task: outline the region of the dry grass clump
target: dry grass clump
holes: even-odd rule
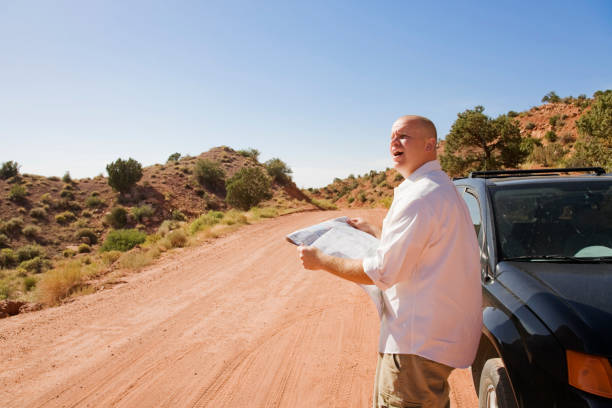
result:
[[[105,266],[109,266],[119,259],[122,254],[122,252],[117,250],[110,250],[112,251],[102,252],[100,256],[102,262]]]
[[[152,263],[156,259],[158,258],[161,253],[160,249],[155,246],[144,250],[127,252],[121,255],[118,261],[119,265],[123,268],[133,269],[138,270]]]
[[[337,206],[329,201],[325,199],[320,199],[312,198],[312,203],[320,208],[324,209],[325,210],[336,210]]]
[[[37,286],[37,295],[39,301],[48,305],[52,305],[56,304],[62,299],[66,297],[82,283],[84,274],[80,262],[73,261],[65,264],[55,269],[48,272],[42,277]]]
[[[187,235],[183,229],[177,229],[168,233],[167,235],[157,242],[157,245],[164,250],[168,250],[174,248],[187,246],[186,245],[188,241]]]
[[[217,211],[208,211],[207,213],[203,214],[195,220],[189,225],[188,229],[191,234],[194,234],[200,231],[206,230],[215,225],[219,223],[224,216],[223,212]]]
[[[280,212],[276,208],[270,207],[261,208],[259,207],[252,207],[246,216],[248,220],[256,221],[262,218],[274,218],[278,216]]]
[[[220,222],[226,225],[243,224],[247,224],[247,218],[243,212],[233,209],[226,212]]]

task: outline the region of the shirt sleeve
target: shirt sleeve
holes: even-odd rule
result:
[[[363,259],[362,263],[364,271],[372,280],[374,284],[383,290],[387,289],[401,281],[409,279],[419,261],[420,257],[430,238],[432,229],[432,221],[429,209],[418,200],[410,203],[392,216],[388,221],[383,229],[380,244],[375,255]]]

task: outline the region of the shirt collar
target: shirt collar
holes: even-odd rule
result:
[[[432,172],[441,170],[441,166],[438,160],[434,159],[425,163],[415,170],[412,174],[396,187],[397,190],[401,190],[409,186],[413,183],[419,180],[424,177],[428,174]]]

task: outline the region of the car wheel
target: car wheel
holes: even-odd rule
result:
[[[517,406],[513,393],[509,378],[505,366],[500,358],[494,358],[486,361],[481,373],[478,393],[479,399],[479,408],[517,408]]]

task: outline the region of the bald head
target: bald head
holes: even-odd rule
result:
[[[414,131],[419,133],[419,135],[425,138],[433,138],[437,141],[437,132],[435,126],[431,120],[425,117],[416,115],[404,115],[395,121],[392,127],[392,132],[397,130],[406,126],[410,126]]]
[[[390,151],[397,170],[405,177],[409,175],[426,162],[436,159],[436,152],[437,134],[436,129],[432,121],[424,117],[416,115],[406,115],[399,118],[394,122],[392,127]]]

